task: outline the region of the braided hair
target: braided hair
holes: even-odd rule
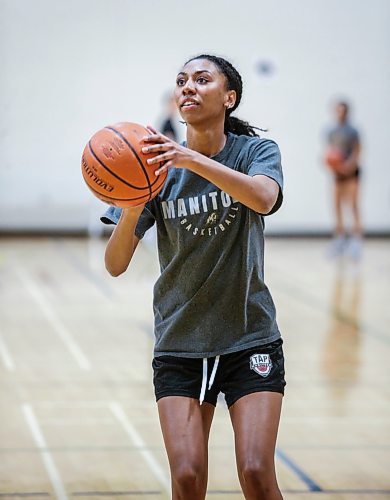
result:
[[[212,55],[202,54],[189,59],[185,64],[186,64],[194,60],[201,59],[205,59],[215,64],[218,69],[226,78],[227,90],[234,90],[236,93],[236,101],[233,107],[226,110],[224,128],[225,133],[231,132],[237,135],[258,136],[255,130],[263,130],[252,126],[249,123],[231,115],[232,112],[239,106],[242,96],[243,88],[243,84],[241,76],[233,65],[224,58]]]

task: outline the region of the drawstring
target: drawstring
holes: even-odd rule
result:
[[[200,405],[202,405],[204,398],[206,390],[207,378],[207,358],[203,358],[203,373],[201,390],[200,397],[199,396]]]
[[[218,366],[220,356],[218,354],[215,359],[213,369],[210,378],[209,383],[208,390],[210,390],[213,384]]]
[[[205,395],[207,383],[207,358],[203,358],[203,370],[202,383],[200,395],[199,399],[200,403],[201,406],[203,402]],[[213,384],[217,370],[220,356],[218,355],[215,359],[214,364],[210,378],[208,388],[208,390],[210,390]]]

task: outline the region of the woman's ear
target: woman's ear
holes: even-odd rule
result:
[[[230,109],[234,107],[236,100],[236,91],[232,90],[229,90],[226,95],[225,103],[224,104],[226,108],[226,109]]]

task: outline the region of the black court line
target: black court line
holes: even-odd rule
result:
[[[320,494],[318,495],[327,494],[349,494],[353,495],[360,494],[376,494],[381,495],[390,493],[390,490],[381,490],[359,489],[327,489],[316,492],[311,491],[306,489],[281,489],[281,492],[284,493],[302,495],[309,494],[307,495]],[[242,490],[207,490],[207,494],[216,494],[233,495],[237,495],[242,494]]]
[[[97,496],[101,497],[110,496],[141,495],[145,496],[150,495],[162,495],[162,491],[152,490],[150,491],[96,491],[74,492],[71,493],[72,496]],[[376,495],[386,495],[390,494],[390,489],[325,489],[314,493],[319,494],[332,494],[355,495],[363,494]],[[0,498],[11,497],[31,498],[36,497],[50,497],[51,495],[46,492],[9,492],[7,493],[0,493]],[[235,495],[242,494],[242,490],[208,490],[206,494],[215,495]],[[301,489],[281,489],[282,493],[302,495],[313,495],[313,491]]]
[[[302,495],[317,493],[318,494],[338,494],[357,495],[361,494],[380,495],[389,494],[390,490],[384,489],[347,489],[340,488],[338,489],[325,489],[313,492],[313,490],[301,489],[281,489],[282,493]],[[108,496],[143,495],[162,495],[162,491],[138,491],[130,490],[128,491],[98,491],[72,492],[71,496],[97,496],[101,497]],[[238,495],[242,494],[242,490],[232,490],[218,489],[216,490],[207,490],[207,495]]]
[[[9,493],[0,493],[0,498],[3,497],[50,497],[50,494],[46,492],[11,492]]]
[[[390,493],[390,489],[345,489],[339,488],[341,489],[324,489],[318,492],[313,492],[320,495],[323,494],[332,494],[353,495],[367,494],[372,495],[386,495]],[[304,495],[307,494],[313,495],[312,491],[305,490],[291,489],[283,489],[282,492],[284,493]]]
[[[128,491],[108,491],[104,492],[100,491],[73,492],[70,494],[73,496],[103,496],[101,497],[108,496],[110,497],[115,496],[123,496],[127,495],[131,496],[136,495],[160,495],[163,493],[160,491],[151,490],[149,491],[137,491],[132,490]]]
[[[310,492],[319,492],[323,489],[311,478],[307,474],[289,457],[283,452],[279,449],[276,449],[276,455],[281,462],[283,462],[289,469],[293,471],[298,478],[308,487]]]

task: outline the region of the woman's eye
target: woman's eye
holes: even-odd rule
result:
[[[178,79],[177,79],[176,83],[178,86],[182,86],[185,85],[185,80],[182,78]]]
[[[198,77],[197,81],[202,84],[206,83],[209,81],[206,78],[201,76],[202,77]]]

